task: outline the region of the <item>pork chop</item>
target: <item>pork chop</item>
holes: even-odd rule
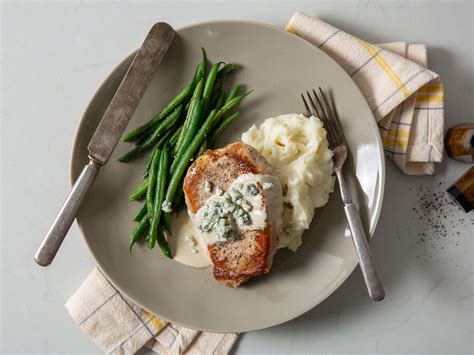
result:
[[[186,201],[190,214],[196,214],[206,203],[213,194],[209,189],[210,184],[226,191],[235,179],[244,174],[263,174],[275,176],[274,170],[261,154],[252,147],[242,143],[234,143],[217,150],[206,150],[190,167],[184,180],[184,190]],[[219,241],[212,244],[207,244],[207,249],[213,265],[214,278],[228,286],[237,287],[247,281],[250,277],[268,273],[270,270],[281,232],[281,223],[270,223],[267,217],[263,229],[253,230],[247,230],[233,240]],[[263,188],[259,184],[258,188],[264,199],[263,203],[268,213],[274,213],[268,209],[269,203],[265,199]],[[277,208],[279,215],[276,219],[281,221],[281,210]]]

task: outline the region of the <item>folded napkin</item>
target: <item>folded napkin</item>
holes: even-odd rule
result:
[[[443,126],[444,120],[443,97],[443,87],[437,74],[427,69],[427,59],[426,46],[419,44],[407,44],[402,42],[374,45],[342,31],[320,20],[301,13],[295,13],[285,29],[305,39],[322,50],[338,63],[353,79],[365,97],[378,124],[385,152],[404,173],[412,175],[434,174],[434,163],[443,160]]]
[[[144,346],[162,355],[170,355],[186,353],[191,355],[212,354],[219,355],[228,354],[236,340],[238,335],[234,333],[216,333],[202,332],[178,326],[167,322],[142,309],[130,301],[113,286],[97,267],[92,272],[72,297],[66,302],[66,307],[74,321],[91,337],[93,341],[109,354],[133,354]]]
[[[441,162],[443,147],[443,87],[439,82],[438,75],[427,69],[426,47],[418,44],[394,43],[372,45],[314,18],[298,12],[291,19],[286,29],[307,40],[324,51],[342,66],[355,81],[366,98],[378,123],[386,154],[407,174],[434,174],[434,162]],[[69,314],[89,336],[106,352],[112,354],[132,354],[145,346],[162,355],[181,354],[228,354],[239,335],[233,333],[211,333],[198,331],[171,324],[144,310],[127,299],[106,279],[99,269],[95,269],[66,304]]]

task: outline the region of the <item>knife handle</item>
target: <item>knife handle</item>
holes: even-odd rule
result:
[[[79,208],[87,192],[94,182],[99,172],[100,165],[92,159],[84,168],[74,184],[70,193],[59,212],[46,236],[40,246],[35,256],[36,263],[41,266],[46,266],[50,265],[55,256],[76,216]]]

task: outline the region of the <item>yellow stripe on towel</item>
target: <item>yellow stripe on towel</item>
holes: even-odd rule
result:
[[[420,94],[422,95],[417,95],[416,102],[418,103],[422,102],[423,103],[438,103],[443,102],[443,96],[441,95],[436,95]]]
[[[408,145],[408,138],[409,140],[410,131],[408,130],[403,129],[400,127],[396,128],[390,128],[383,140],[384,146],[385,148],[390,147],[406,148]]]
[[[411,93],[409,89],[405,86],[403,82],[381,55],[377,51],[375,47],[368,43],[359,39],[359,41],[369,54],[394,82],[405,97],[409,97]]]
[[[299,35],[297,30],[290,24],[292,23],[288,23],[285,29],[287,31],[292,33],[296,35]]]
[[[408,140],[395,140],[388,138],[386,138],[384,142],[384,146],[389,146],[393,147],[406,148],[408,145]]]
[[[420,88],[417,92],[418,93],[423,93],[427,94],[432,93],[443,93],[444,89],[442,84],[437,84],[435,85],[426,85]]]
[[[155,316],[147,311],[143,309],[142,308],[142,313],[148,318],[149,318],[151,323],[153,324],[157,331],[161,330],[166,324],[167,323],[164,323]]]
[[[392,128],[389,131],[387,136],[389,137],[393,137],[397,139],[406,139],[409,137],[410,133],[409,131],[401,130],[399,128],[398,132],[396,129]]]

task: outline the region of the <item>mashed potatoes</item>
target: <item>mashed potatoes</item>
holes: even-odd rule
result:
[[[257,149],[277,171],[282,185],[284,206],[284,230],[278,248],[286,247],[294,251],[301,245],[303,231],[308,228],[314,215],[315,208],[321,207],[327,203],[329,197],[329,193],[333,191],[334,185],[332,153],[329,149],[325,131],[320,120],[315,117],[308,118],[300,114],[288,114],[273,118],[269,118],[258,128],[254,125],[242,135],[242,141]]]

